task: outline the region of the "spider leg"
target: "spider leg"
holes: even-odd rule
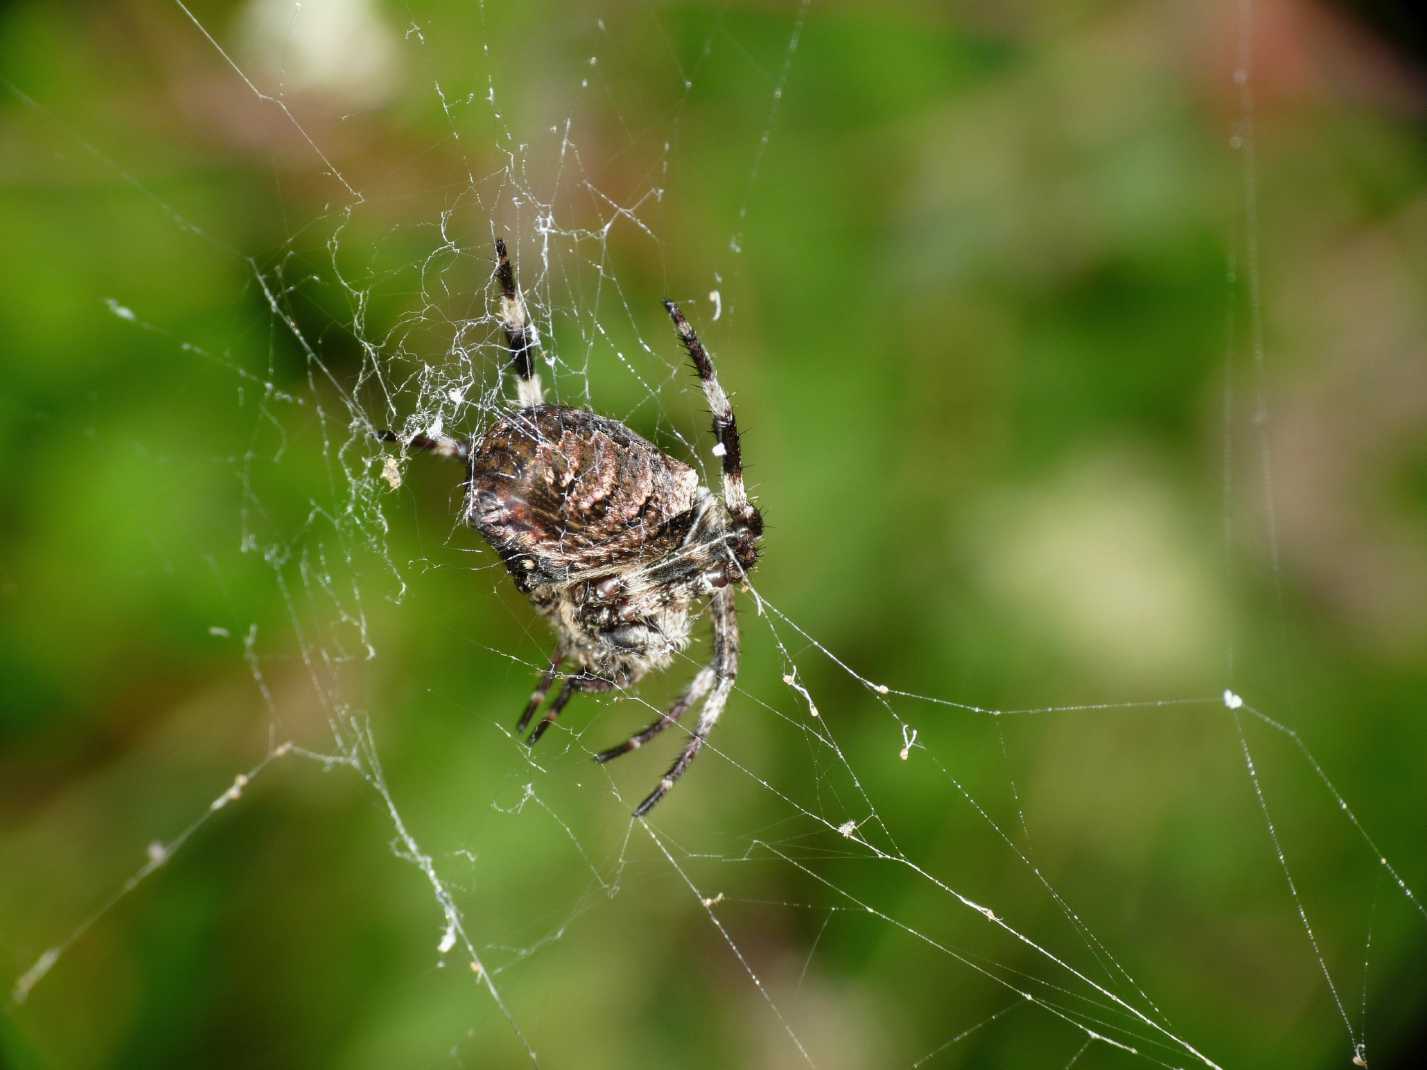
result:
[[[634,811],[634,817],[643,817],[666,795],[696,757],[722,713],[736,678],[739,662],[739,636],[734,605],[734,595],[731,588],[721,588],[711,598],[714,636],[714,656],[711,668],[714,680],[713,688],[705,700],[696,728],[678,757],[655,788]]]
[[[614,686],[611,681],[587,672],[581,672],[570,676],[547,711],[546,715],[535,728],[527,740],[527,744],[533,747],[559,716],[574,694],[579,691],[598,692],[609,690]]]
[[[559,666],[563,660],[563,655],[558,651],[552,656],[550,664],[541,676],[530,696],[529,701],[516,726],[516,734],[522,733],[529,722],[544,700],[553,682]]]
[[[676,722],[696,703],[701,699],[713,683],[714,671],[710,668],[705,668],[698,673],[682,695],[657,719],[622,743],[596,754],[594,760],[602,764],[639,748],[671,724]]]
[[[569,677],[555,699],[551,704],[545,716],[531,733],[526,743],[532,747],[536,744],[550,726],[558,717],[573,696],[576,691],[580,689],[581,678],[577,676]]]
[[[732,406],[718,379],[713,363],[692,327],[674,302],[666,300],[664,304],[697,371],[713,418],[713,432],[717,440],[715,451],[722,463],[724,502],[731,514],[739,518],[745,518],[751,508],[744,483],[740,439]]]
[[[408,440],[404,440],[394,432],[389,430],[383,430],[375,434],[379,441],[401,445],[408,450],[428,451],[443,457],[453,457],[463,462],[468,462],[469,450],[468,444],[445,435],[430,436],[425,434],[414,435]]]
[[[537,406],[543,403],[543,392],[539,376],[534,367],[533,352],[536,341],[535,333],[529,321],[526,305],[517,287],[514,269],[509,259],[506,244],[502,239],[496,239],[496,250],[498,259],[496,273],[501,289],[500,318],[511,355],[511,366],[518,377],[518,402],[522,408]]]

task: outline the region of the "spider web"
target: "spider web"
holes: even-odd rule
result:
[[[899,266],[875,247],[844,269],[850,301],[824,315],[862,341],[867,369],[823,362],[797,342],[821,336],[799,295],[767,291],[793,258],[817,257],[817,222],[798,219],[807,249],[775,248],[776,217],[824,180],[801,164],[820,70],[866,30],[806,1],[766,12],[631,5],[580,15],[477,5],[468,12],[257,0],[225,14],[180,3],[157,19],[219,117],[270,161],[279,241],[233,245],[221,205],[161,188],[78,113],[6,84],[44,143],[125,188],[202,262],[223,265],[233,301],[219,325],[150,313],[141,286],[85,292],[136,348],[166,361],[163,402],[237,414],[194,459],[135,425],[120,430],[156,467],[187,465],[224,493],[230,520],[197,545],[224,596],[204,601],[220,684],[109,778],[85,779],[3,841],[7,869],[30,878],[5,900],[15,1022],[34,1047],[86,1061],[61,1033],[117,961],[133,971],[146,926],[178,925],[187,886],[218,873],[260,926],[254,960],[327,980],[370,942],[383,962],[350,968],[384,985],[358,1033],[365,1062],[397,1057],[468,1064],[625,1065],[639,1057],[718,1065],[1236,1065],[1256,1055],[1338,1066],[1404,1045],[1427,927],[1419,833],[1398,807],[1421,801],[1419,759],[1364,772],[1423,741],[1403,719],[1346,754],[1314,745],[1334,721],[1373,715],[1330,665],[1312,665],[1284,527],[1308,463],[1279,430],[1264,241],[1254,4],[1238,3],[1223,77],[1225,174],[1220,396],[1210,436],[1222,452],[1218,513],[1202,523],[1154,488],[1157,472],[1114,453],[980,500],[943,533],[967,461],[899,470],[900,456],[938,443],[856,438],[879,386],[935,367],[937,316],[888,329]],[[678,298],[713,351],[748,435],[753,491],[771,520],[766,561],[739,603],[746,664],[724,720],[689,775],[646,823],[627,816],[670,757],[639,753],[600,768],[589,757],[647,722],[703,663],[704,644],[631,693],[580,697],[538,749],[527,751],[510,728],[552,643],[488,550],[456,521],[460,478],[443,462],[382,446],[377,432],[473,434],[511,405],[491,274],[495,238],[509,242],[537,332],[547,398],[613,415],[718,481],[698,388],[657,301]],[[969,228],[894,242],[911,277],[953,286],[969,248],[1023,238],[992,210]],[[988,594],[959,607],[950,572],[882,588],[858,574],[877,558],[838,556],[842,536],[925,563],[965,554],[979,562]],[[1054,55],[1071,69],[1158,26],[1141,11],[1065,29]],[[1061,631],[1111,641],[1126,659],[1100,677],[1043,660]],[[929,665],[925,637],[961,613],[978,619],[982,648]],[[1046,85],[995,98],[1004,69],[991,61],[966,90],[993,98],[976,120],[994,127]],[[48,873],[38,868],[75,807],[106,830]],[[922,212],[970,145],[932,154],[908,200]],[[866,635],[854,597],[901,601],[897,636]],[[936,386],[942,399],[997,385],[985,359]],[[914,477],[928,516],[897,518],[887,487]],[[1102,584],[1087,618],[1064,584],[1081,567]],[[993,168],[956,194],[973,216],[998,180]],[[996,649],[1018,621],[1030,616],[1018,657]],[[1122,635],[1167,606],[1170,625]],[[348,887],[368,873],[381,910]],[[826,424],[818,453],[791,439]],[[978,322],[953,301],[944,322]],[[294,917],[287,892],[321,916]],[[1104,560],[1125,530],[1125,559]]]

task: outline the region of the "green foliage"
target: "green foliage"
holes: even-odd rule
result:
[[[890,706],[920,733],[911,754],[879,698],[776,615],[742,599],[745,669],[715,745],[655,815],[660,837],[699,889],[818,1066],[908,1065],[1020,998],[953,956],[1073,988],[1066,975],[899,862],[876,861],[816,822],[867,819],[851,770],[904,856],[1104,982],[1107,975],[1017,852],[1024,852],[1188,1040],[1224,1065],[1343,1066],[1348,1043],[1265,830],[1223,687],[1296,730],[1412,889],[1423,890],[1427,558],[1422,555],[1423,217],[1421,131],[1372,91],[1339,100],[1275,52],[1257,69],[1256,226],[1246,227],[1230,70],[1234,20],[1164,4],[1107,4],[977,19],[912,8],[876,14],[814,5],[782,83],[794,9],[649,4],[577,14],[560,5],[386,5],[378,11],[397,74],[375,98],[298,87],[296,58],[253,44],[240,3],[195,5],[202,26],[303,125],[256,96],[177,7],[29,3],[0,12],[4,380],[0,424],[10,468],[0,546],[0,932],[14,976],[68,935],[278,741],[332,754],[354,710],[368,715],[387,791],[451,890],[519,1034],[456,951],[438,955],[445,918],[398,844],[384,798],[348,768],[277,760],[163,867],[86,931],[0,1030],[0,1064],[55,1066],[523,1064],[526,1038],[548,1066],[794,1066],[798,1052],[682,875],[627,815],[674,743],[597,772],[586,754],[646,722],[692,664],[620,701],[578,700],[532,766],[507,736],[549,642],[492,557],[454,519],[459,480],[440,462],[412,459],[395,491],[344,397],[374,426],[399,426],[417,400],[421,364],[448,365],[456,324],[483,316],[491,234],[510,234],[567,402],[590,401],[671,449],[706,448],[704,412],[657,301],[686,300],[738,406],[752,488],[770,523],[758,593],[868,680],[986,711],[1195,697],[1200,704],[1006,717],[897,698]],[[1301,898],[1356,1027],[1368,930],[1368,1049],[1390,1063],[1424,997],[1423,927],[1291,739],[1246,716],[1245,730]],[[1024,1006],[949,1048],[928,1066],[1065,1065],[1085,1037],[1043,1010]],[[777,633],[846,760],[812,744]],[[555,203],[558,234],[547,274],[525,185]],[[1348,64],[1376,59],[1317,24],[1298,30]],[[501,389],[488,347],[471,364],[472,396]],[[1261,288],[1262,362],[1247,283]],[[1056,1007],[1093,994],[1033,988]],[[306,139],[365,197],[356,205]],[[1077,1066],[1117,1061],[1097,1046]]]

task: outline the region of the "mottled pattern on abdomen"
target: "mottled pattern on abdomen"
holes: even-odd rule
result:
[[[477,442],[472,456],[467,518],[501,556],[522,590],[538,584],[558,584],[636,559],[656,560],[681,542],[690,525],[698,480],[694,471],[618,423],[585,410],[558,406],[539,406],[520,410],[500,419]]]

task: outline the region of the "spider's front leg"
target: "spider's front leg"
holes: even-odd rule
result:
[[[559,716],[574,694],[579,691],[605,691],[614,686],[610,681],[593,675],[587,671],[568,677],[564,685],[542,719],[527,739],[527,744],[533,747]]]
[[[734,604],[734,592],[730,586],[715,591],[710,603],[713,619],[714,658],[709,670],[713,679],[713,688],[706,699],[694,732],[674,763],[657,785],[635,810],[633,816],[644,817],[666,795],[696,757],[721,715],[735,682],[739,664],[739,636]]]
[[[660,717],[622,743],[596,754],[594,761],[602,764],[628,753],[644,745],[665,728],[679,720],[709,689],[714,679],[714,669],[706,667],[697,674],[683,693]]]
[[[552,656],[550,665],[540,677],[516,726],[516,734],[522,734],[535,712],[539,709],[552,685],[560,664],[564,659],[564,654],[557,650]]]

